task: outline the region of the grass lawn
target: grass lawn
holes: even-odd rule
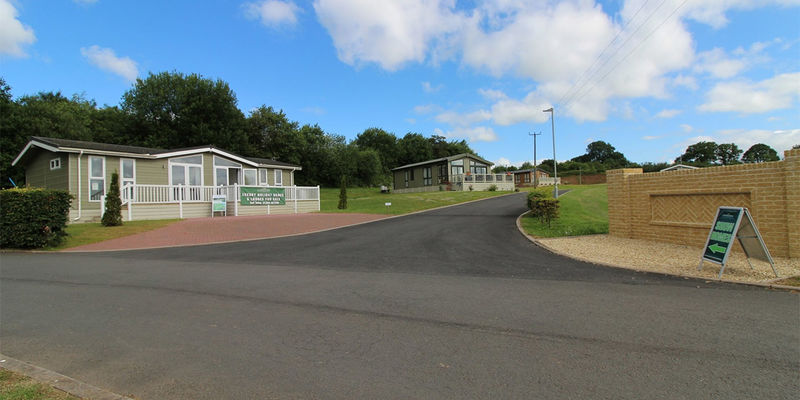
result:
[[[107,240],[131,235],[163,227],[176,222],[180,219],[169,219],[167,220],[148,220],[124,222],[122,226],[110,227],[105,227],[98,223],[89,223],[71,224],[67,226],[66,231],[68,235],[60,245],[56,247],[48,247],[43,250],[60,250],[87,244],[95,243]]]
[[[321,212],[330,213],[338,213],[342,212],[349,213],[387,214],[387,207],[383,204],[388,202],[392,204],[389,208],[388,213],[396,215],[474,200],[487,198],[510,193],[498,191],[493,192],[485,191],[451,191],[397,194],[393,193],[383,195],[378,188],[347,188],[347,210],[341,210],[337,208],[340,188],[322,188],[320,193],[321,199]]]
[[[530,235],[537,237],[559,237],[608,233],[607,184],[598,184],[596,185],[560,185],[558,189],[567,189],[571,191],[560,196],[559,201],[560,205],[558,218],[552,222],[552,227],[548,228],[547,224],[541,224],[538,219],[526,216],[522,218],[521,223],[524,230]]]
[[[0,369],[0,400],[79,400],[79,398],[53,388],[47,385],[37,382],[26,376],[21,375],[5,369]]]

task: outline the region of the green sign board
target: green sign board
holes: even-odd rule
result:
[[[214,195],[212,199],[212,213],[215,212],[226,212],[226,196],[224,195]]]
[[[285,188],[244,187],[240,187],[240,193],[241,205],[246,206],[282,205],[285,205]]]
[[[720,264],[724,264],[726,260],[736,235],[741,218],[743,209],[736,207],[719,207],[717,216],[712,227],[704,250],[703,259]]]

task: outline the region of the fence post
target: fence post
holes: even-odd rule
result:
[[[239,188],[238,183],[234,183],[234,216],[238,216],[239,193]]]
[[[179,185],[178,188],[178,192],[179,212],[179,218],[183,220],[183,208],[182,204],[183,202],[184,190],[183,185]]]
[[[316,211],[321,211],[321,198],[320,187],[318,184],[316,187],[317,196],[318,210]]]
[[[297,187],[295,186],[293,186],[294,195],[294,213],[297,213],[298,211],[298,206],[297,191]]]
[[[101,219],[104,215],[105,211],[106,196],[105,195],[101,195],[100,199],[101,205],[101,211],[100,215]]]

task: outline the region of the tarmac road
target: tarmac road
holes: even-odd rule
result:
[[[513,221],[525,208],[520,194],[305,236],[206,246],[108,253],[58,254],[5,253],[0,256],[0,352],[106,389],[142,399],[174,399],[535,398],[792,399],[800,390],[800,300],[796,294],[735,285],[711,283],[602,267],[558,257],[534,246],[518,233]]]

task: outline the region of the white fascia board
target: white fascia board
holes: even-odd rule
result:
[[[156,155],[155,158],[169,158],[174,157],[208,152],[229,158],[251,166],[257,167],[259,164],[254,162],[233,154],[214,148],[209,147],[207,148],[202,148],[163,153]]]
[[[31,140],[27,144],[24,148],[14,160],[10,165],[15,166],[16,164],[32,146],[40,147],[41,148],[53,152],[58,152],[63,150],[55,147]]]
[[[65,147],[60,149],[61,152],[74,153],[80,153],[81,151],[85,154],[96,155],[113,156],[129,158],[136,158],[153,159],[154,157],[149,154],[134,153],[122,152],[108,151],[87,149],[75,148],[67,148]]]
[[[302,167],[289,166],[281,165],[268,164],[260,163],[257,168],[268,169],[266,168],[279,169],[297,171],[303,170],[302,169]]]

